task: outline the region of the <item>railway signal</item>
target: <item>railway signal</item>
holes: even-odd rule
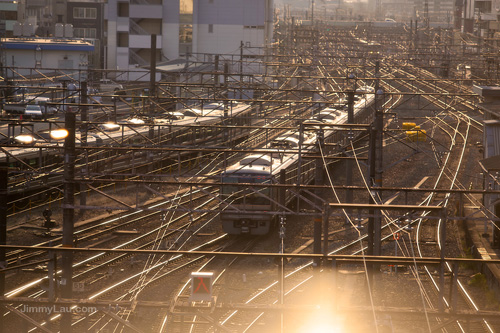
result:
[[[213,272],[191,272],[191,294],[189,300],[192,301],[211,301],[212,297],[212,292]]]

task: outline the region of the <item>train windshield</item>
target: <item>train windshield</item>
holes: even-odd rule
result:
[[[230,184],[239,183],[269,183],[270,179],[264,175],[252,174],[227,174],[223,176],[222,181],[224,184],[222,187],[222,195],[234,204],[259,205],[269,205],[270,201],[269,197],[270,193],[270,189],[268,188],[257,187],[253,188],[246,188],[239,186],[233,186]]]

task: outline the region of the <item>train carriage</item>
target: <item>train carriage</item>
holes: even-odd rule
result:
[[[302,153],[308,153],[315,152],[318,132],[322,131],[326,143],[337,143],[344,147],[348,142],[346,135],[340,131],[335,130],[335,124],[347,124],[348,114],[346,106],[338,106],[333,108],[325,108],[304,122],[304,132],[294,131],[287,132],[272,141],[267,147],[269,152],[261,154],[246,156],[236,163],[228,167],[221,175],[221,198],[229,205],[219,214],[223,230],[229,234],[263,235],[268,233],[276,220],[276,212],[282,210],[279,205],[289,203],[294,197],[290,191],[285,191],[285,198],[280,198],[280,192],[277,187],[253,187],[235,186],[234,183],[247,184],[279,184],[281,170],[285,170],[285,184],[308,184],[314,180],[316,164],[314,160],[306,159],[300,166],[299,176],[299,148]],[[353,112],[355,122],[364,122],[372,117],[372,106],[375,98],[372,87],[363,87],[355,100]]]
[[[215,103],[204,106],[202,115],[195,117],[186,116],[181,119],[173,119],[169,124],[152,122],[134,117],[121,124],[111,123],[89,126],[86,146],[136,146],[141,147],[146,145],[175,146],[198,146],[203,144],[222,145],[227,138],[238,140],[246,135],[245,131],[238,127],[227,130],[217,126],[212,128],[208,125],[218,125],[222,123],[243,125],[250,124],[253,108],[251,104],[233,102],[229,104],[225,114],[223,104]],[[21,147],[10,147],[6,144],[0,153],[0,162],[7,162],[13,171],[9,176],[9,193],[23,192],[27,190],[34,190],[44,187],[57,186],[62,180],[62,175],[56,175],[37,177],[37,173],[50,173],[62,165],[62,149],[51,149],[42,146],[46,142],[53,146],[57,143],[49,138],[48,131],[36,133],[32,133],[33,140]],[[97,175],[103,172],[122,172],[126,168],[131,168],[129,155],[118,152],[113,152],[109,150],[90,150],[87,159],[76,162],[77,167],[83,166],[87,171]],[[148,162],[148,155],[146,151],[134,154],[133,163],[137,163],[136,167]],[[80,133],[76,133],[76,148],[81,147]],[[155,160],[160,160],[171,153],[155,154]],[[21,144],[13,136],[9,143]],[[27,175],[32,173],[29,183],[25,180]],[[58,144],[62,147],[64,140],[60,140]],[[149,138],[151,130],[154,138]],[[193,128],[193,124],[200,127]]]

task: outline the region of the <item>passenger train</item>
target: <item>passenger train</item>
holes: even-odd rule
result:
[[[301,153],[317,152],[317,143],[320,124],[333,126],[323,126],[323,135],[325,143],[336,143],[344,147],[349,143],[344,131],[335,130],[334,125],[347,123],[348,117],[347,104],[343,104],[325,108],[303,122],[303,131],[294,130],[286,132],[267,145],[265,153],[258,153],[246,156],[234,164],[226,168],[221,174],[221,198],[229,205],[220,213],[220,220],[224,231],[229,234],[263,235],[269,233],[272,226],[277,219],[277,211],[282,210],[278,203],[289,204],[294,197],[290,191],[281,191],[276,187],[253,187],[235,186],[236,183],[249,184],[279,184],[281,170],[285,170],[285,184],[307,184],[313,182],[315,175],[315,161],[311,159],[303,159],[300,168],[300,179],[299,175],[299,144]],[[354,104],[354,123],[371,123],[373,114],[373,107],[375,96],[373,87],[366,86],[358,88]],[[284,192],[285,198],[279,196]]]
[[[234,142],[242,139],[248,134],[242,126],[251,125],[253,108],[250,104],[233,102],[228,104],[225,112],[223,103],[210,103],[198,109],[194,108],[184,109],[174,114],[183,116],[168,119],[164,118],[147,119],[139,117],[132,117],[122,123],[102,123],[89,125],[87,136],[87,146],[107,147],[112,146],[128,147],[133,146],[139,147],[148,146],[154,147],[163,146],[196,146],[203,144],[222,145],[226,141],[230,140]],[[57,140],[50,138],[50,131],[46,130],[35,133],[30,132],[28,123],[23,123],[23,133],[17,133],[9,138],[9,144],[4,145],[0,153],[0,162],[6,162],[13,171],[9,177],[9,193],[24,191],[29,187],[30,190],[45,186],[55,186],[61,181],[61,177],[47,177],[51,173],[56,173],[62,166],[62,149],[63,139]],[[77,167],[83,167],[88,173],[117,172],[121,169],[133,167],[131,163],[144,164],[147,153],[143,151],[134,153],[134,161],[131,161],[130,155],[110,150],[90,150],[87,158],[76,161]],[[76,150],[82,145],[82,133],[76,132]],[[237,125],[227,129],[217,126],[209,125],[219,125],[223,122],[228,125]],[[165,153],[155,154],[155,160],[165,159]],[[17,147],[8,147],[14,143]],[[55,148],[47,148],[48,145]],[[12,128],[11,134],[15,132]],[[58,145],[62,148],[54,147]]]

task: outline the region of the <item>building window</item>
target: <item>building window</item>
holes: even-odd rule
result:
[[[188,43],[192,42],[192,24],[180,24],[179,27],[180,36],[179,37],[179,42],[182,43]]]
[[[125,32],[121,32],[117,34],[117,46],[120,47],[128,47],[129,45],[129,34]]]
[[[73,18],[82,19],[96,19],[97,17],[97,9],[95,8],[90,8],[76,7],[74,8],[73,9]]]
[[[213,33],[213,24],[209,24],[208,27],[208,33]]]
[[[264,29],[264,26],[244,26],[244,29]]]
[[[74,37],[81,38],[86,38],[95,39],[96,37],[96,29],[94,28],[74,28]]]
[[[118,2],[118,17],[129,17],[129,3],[123,2]]]
[[[6,20],[11,20],[16,21],[17,19],[17,12],[15,11],[5,11],[4,18]]]

